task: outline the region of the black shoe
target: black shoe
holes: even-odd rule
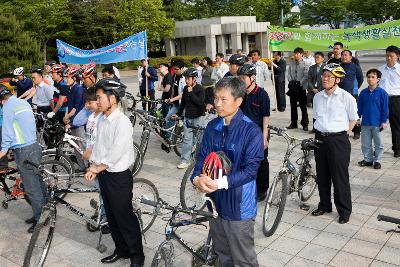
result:
[[[310,134],[314,134],[315,133],[315,129],[311,129],[313,130],[309,131]]]
[[[375,162],[373,166],[375,170],[376,169],[381,169],[381,164],[379,162]]]
[[[131,258],[131,260],[130,267],[143,267],[144,265],[144,259],[139,259],[139,260],[136,258]]]
[[[340,224],[344,224],[348,222],[349,222],[349,218],[339,217],[338,222]]]
[[[132,263],[131,262],[130,267],[143,267],[144,265],[145,264],[136,263]]]
[[[292,124],[288,126],[287,129],[297,129],[298,127],[294,125],[292,125]]]
[[[28,229],[27,232],[31,234],[33,233],[37,223],[36,219]]]
[[[362,167],[369,166],[373,166],[373,162],[370,162],[363,160],[359,162],[358,161],[358,165]]]
[[[353,139],[356,140],[358,140],[360,137],[360,133],[354,133]]]
[[[33,217],[30,218],[25,220],[25,223],[28,224],[32,224],[36,222],[35,218]]]
[[[161,149],[168,153],[170,152],[170,148],[163,143],[161,143]]]
[[[259,202],[264,201],[267,195],[267,192],[262,192],[264,193],[258,193],[257,196],[257,202]]]
[[[277,109],[272,109],[272,111],[277,111]]]
[[[113,254],[102,259],[101,260],[102,263],[111,263],[115,262],[120,259],[122,258],[126,259],[130,257],[120,255],[114,252]]]
[[[314,216],[320,216],[326,213],[331,213],[331,211],[325,211],[322,209],[318,208],[314,210],[313,210],[311,214]]]
[[[394,152],[394,157],[396,158],[400,157],[400,152]]]
[[[303,126],[303,129],[304,131],[308,131],[308,129],[309,131],[308,126]]]

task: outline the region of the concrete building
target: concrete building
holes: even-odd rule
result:
[[[263,56],[267,56],[267,27],[271,24],[268,22],[257,22],[255,16],[231,16],[227,17],[218,17],[203,19],[184,21],[177,21],[175,25],[174,38],[165,40],[167,56],[191,55],[194,56],[208,56],[213,59],[218,51],[225,55],[236,53],[236,49],[241,49],[247,53],[253,49],[259,49]]]

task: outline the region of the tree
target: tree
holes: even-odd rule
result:
[[[305,0],[301,8],[301,20],[302,24],[308,24],[312,25],[317,24],[328,24],[333,29],[338,29],[341,23],[349,19],[349,13],[347,9],[348,3],[349,0],[334,0],[336,1],[328,0]]]
[[[397,0],[382,0],[378,1],[372,0],[350,0],[347,5],[347,9],[353,13],[356,18],[367,24],[371,24],[382,23],[391,16],[395,19],[400,19],[400,8]]]
[[[40,45],[35,39],[30,36],[30,33],[25,31],[22,23],[13,15],[8,15],[0,14],[0,59],[0,73],[7,72],[18,66],[23,66],[28,69],[32,66],[38,66],[41,60]]]

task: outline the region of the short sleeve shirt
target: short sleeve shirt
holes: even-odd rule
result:
[[[164,77],[161,84],[164,88],[168,85],[172,86],[168,92],[163,92],[162,95],[162,100],[171,98],[171,92],[173,89],[173,79],[171,74],[169,73],[167,73]]]
[[[66,96],[66,97],[62,106],[64,108],[66,108],[68,105],[68,100],[70,92],[69,88],[68,87],[63,80],[61,83],[54,82],[54,86],[56,89],[54,92],[53,98],[55,103],[58,103],[60,95],[61,96]]]
[[[266,91],[262,88],[257,86],[253,91],[248,94],[246,94],[242,103],[241,106],[243,113],[259,126],[263,130],[263,117],[270,117],[270,100],[268,95]]]

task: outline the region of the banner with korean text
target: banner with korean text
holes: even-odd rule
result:
[[[57,40],[57,48],[59,61],[63,63],[74,64],[86,64],[92,62],[99,64],[104,64],[122,62],[142,59],[147,58],[147,39],[146,32],[144,31],[131,36],[114,44],[102,48],[91,50],[85,50],[77,48],[60,40]]]
[[[370,25],[364,27],[343,29],[327,30],[311,30],[295,28],[268,27],[269,35],[269,46],[271,51],[293,51],[296,47],[300,47],[305,50],[318,51],[326,51],[331,50],[335,42],[343,42],[345,49],[356,50],[365,50],[384,49],[390,45],[398,45],[400,41],[400,20],[387,22],[382,24]]]

